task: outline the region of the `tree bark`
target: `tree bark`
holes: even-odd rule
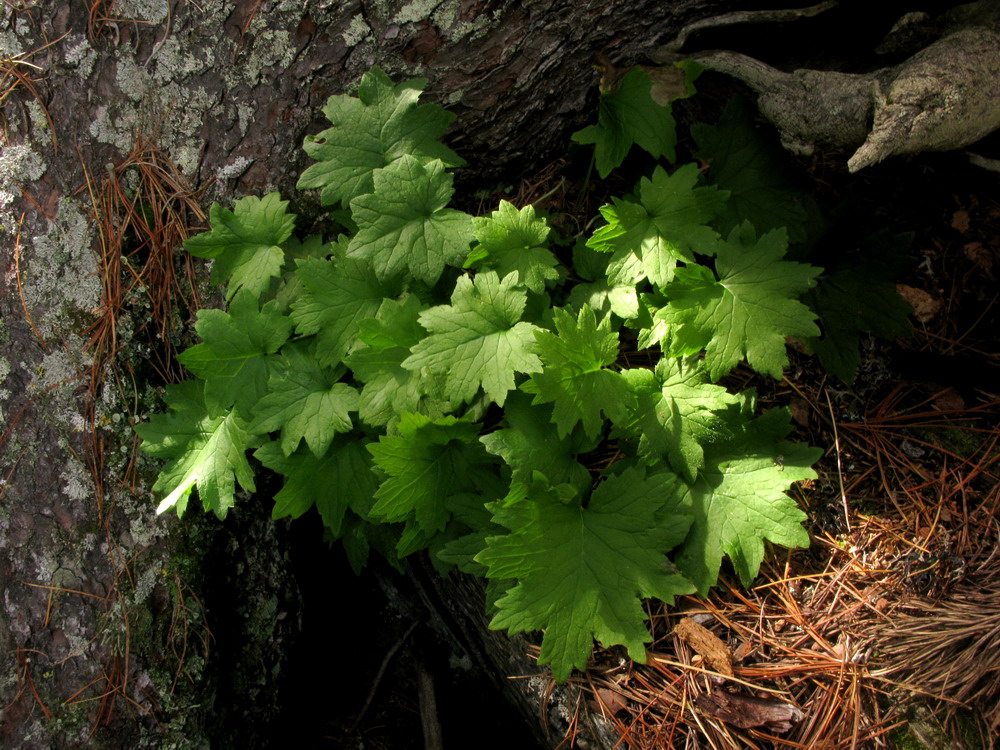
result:
[[[288,196],[305,162],[301,139],[322,126],[320,108],[328,95],[346,91],[375,63],[395,78],[426,76],[427,99],[444,104],[460,115],[449,142],[470,161],[460,180],[471,185],[544,162],[565,147],[569,132],[590,120],[596,74],[589,63],[595,51],[629,66],[692,19],[712,13],[722,0],[447,2],[268,0],[193,3],[182,0],[92,0],[75,3],[23,0],[2,4],[0,59],[4,129],[0,169],[0,224],[3,230],[4,294],[0,296],[0,583],[4,592],[0,631],[0,746],[24,748],[208,746],[213,735],[251,738],[277,714],[276,685],[286,643],[298,630],[297,590],[282,549],[283,525],[271,523],[259,503],[244,502],[224,525],[191,511],[184,520],[156,517],[148,483],[156,467],[136,454],[130,425],[156,408],[155,387],[178,373],[167,364],[151,365],[190,342],[191,309],[178,302],[165,327],[154,329],[147,289],[135,285],[137,267],[166,257],[157,277],[195,304],[199,294],[212,298],[197,267],[187,281],[178,243],[186,231],[178,222],[201,225],[200,206],[278,189]],[[499,673],[530,669],[486,648]],[[129,207],[131,200],[150,195],[159,202]],[[135,237],[142,222],[156,225],[149,236]],[[297,197],[299,213],[309,215],[309,199]]]

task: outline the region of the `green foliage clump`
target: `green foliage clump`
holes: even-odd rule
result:
[[[560,680],[586,665],[593,640],[624,646],[639,661],[649,637],[640,600],[705,592],[715,583],[725,556],[746,585],[757,575],[767,541],[794,547],[808,545],[804,514],[785,493],[794,481],[811,478],[820,450],[786,442],[791,418],[784,408],[758,414],[753,392],[731,393],[717,382],[740,362],[777,379],[788,362],[784,339],[794,335],[840,351],[883,312],[895,326],[899,310],[887,308],[837,319],[837,299],[862,281],[844,274],[833,285],[816,287],[821,269],[788,257],[788,238],[805,239],[811,214],[799,194],[770,179],[756,135],[729,112],[718,126],[695,131],[711,183],[691,163],[674,168],[655,160],[633,193],[601,208],[605,223],[588,236],[561,239],[540,210],[504,203],[478,218],[452,208],[452,168],[464,162],[438,140],[453,117],[438,106],[419,103],[422,80],[394,84],[376,68],[361,81],[358,97],[332,96],[324,110],[332,126],[304,143],[315,162],[303,173],[298,187],[319,189],[322,202],[352,225],[333,238],[293,235],[295,216],[277,194],[241,199],[232,211],[213,205],[210,230],[187,241],[188,252],[215,260],[211,279],[227,286],[228,311],[204,310],[197,317],[198,342],[179,357],[196,379],[166,388],[168,411],[137,427],[146,451],[166,462],[154,489],[166,495],[157,510],[183,513],[194,490],[205,509],[225,518],[239,488],[252,493],[256,466],[283,476],[272,515],[298,517],[315,507],[331,537],[341,539],[356,569],[374,548],[394,561],[426,548],[444,571],[453,566],[490,579],[496,629],[544,631],[541,658]],[[618,168],[634,142],[656,159],[675,159],[675,132],[669,105],[653,101],[649,76],[635,70],[603,96],[599,123],[577,135],[579,143],[594,143],[599,174]],[[818,311],[836,323],[824,332],[816,323]],[[572,268],[560,259],[575,240]],[[592,456],[615,454],[609,465]]]

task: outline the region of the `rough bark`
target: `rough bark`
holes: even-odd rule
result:
[[[395,76],[426,76],[428,96],[460,114],[450,143],[469,160],[467,183],[549,159],[590,115],[584,104],[594,91],[593,53],[601,51],[623,66],[640,60],[647,49],[722,3],[710,0],[628,2],[536,0],[524,2],[330,2],[299,0],[194,3],[181,0],[96,0],[76,2],[4,2],[0,27],[5,133],[0,161],[4,275],[0,348],[0,582],[4,594],[0,630],[0,746],[24,748],[207,746],[214,731],[247,745],[277,712],[273,688],[282,667],[282,643],[297,630],[296,590],[284,560],[281,526],[268,522],[266,509],[246,501],[224,525],[190,512],[184,522],[155,516],[147,483],[155,467],[140,459],[136,474],[129,423],[158,407],[148,361],[166,343],[147,331],[141,290],[109,312],[99,259],[111,228],[95,223],[94,189],[107,176],[129,196],[137,189],[136,168],[114,170],[140,141],[153,146],[207,202],[291,187],[303,166],[302,137],[320,126],[319,108],[329,94],[346,91],[374,63]],[[97,361],[88,327],[102,308],[115,327],[114,357]],[[162,336],[183,346],[190,322],[180,313]],[[514,665],[487,653],[499,670],[524,671]],[[127,285],[132,278],[124,266],[115,281]],[[174,207],[180,216],[193,207],[184,201]]]

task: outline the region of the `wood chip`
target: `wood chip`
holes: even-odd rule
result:
[[[754,645],[749,641],[743,641],[738,647],[734,655],[734,661],[740,663],[747,659],[754,651]]]
[[[964,245],[964,252],[967,258],[974,263],[982,270],[989,275],[989,278],[993,279],[993,273],[994,261],[993,254],[988,250],[979,242],[972,242]]]
[[[675,626],[674,633],[695,652],[704,658],[707,663],[717,672],[728,677],[734,676],[731,654],[726,646],[717,636],[690,617],[685,617]]]
[[[935,409],[946,412],[951,411],[964,411],[966,407],[964,400],[960,394],[952,388],[947,388],[935,397],[933,401],[933,405]]]
[[[967,232],[970,226],[970,220],[969,211],[961,209],[954,212],[952,218],[951,227],[962,233]]]
[[[628,708],[628,704],[624,697],[617,692],[606,688],[597,688],[595,692],[597,696],[599,705],[596,707],[613,715]]]
[[[793,421],[802,426],[809,426],[811,410],[809,403],[805,400],[800,398],[793,398],[790,403],[791,412]]]
[[[790,703],[741,694],[719,691],[710,695],[699,695],[696,700],[699,709],[739,728],[748,728],[766,726],[768,730],[777,733],[787,732],[804,717],[803,712]]]
[[[935,317],[942,307],[942,302],[927,292],[921,289],[901,284],[896,284],[897,291],[913,308],[915,317],[922,323],[926,323]]]

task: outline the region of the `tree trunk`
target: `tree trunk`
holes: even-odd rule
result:
[[[5,590],[0,628],[0,746],[24,748],[207,746],[214,735],[252,739],[279,711],[274,689],[288,643],[301,626],[297,590],[283,550],[284,526],[270,522],[263,504],[247,501],[223,524],[192,512],[183,520],[156,517],[148,483],[156,467],[137,455],[130,424],[158,408],[154,387],[180,376],[170,356],[189,342],[192,310],[207,296],[203,272],[182,258],[178,245],[210,199],[229,204],[237,196],[281,189],[287,196],[306,160],[300,148],[304,135],[321,127],[320,108],[328,95],[348,90],[375,63],[395,78],[422,76],[429,80],[426,96],[459,113],[450,143],[471,162],[461,179],[469,185],[542,163],[565,146],[569,132],[590,120],[595,80],[590,57],[601,51],[620,65],[632,64],[690,20],[713,12],[722,0],[462,2],[327,2],[303,0],[192,3],[181,0],[96,0],[73,2],[4,2],[0,38],[4,138],[0,166],[0,222],[4,236],[4,294],[0,296],[0,582]],[[480,640],[494,638],[481,652],[500,675],[531,670],[520,644],[503,650],[474,609],[454,615]],[[536,715],[540,697],[520,699]]]

